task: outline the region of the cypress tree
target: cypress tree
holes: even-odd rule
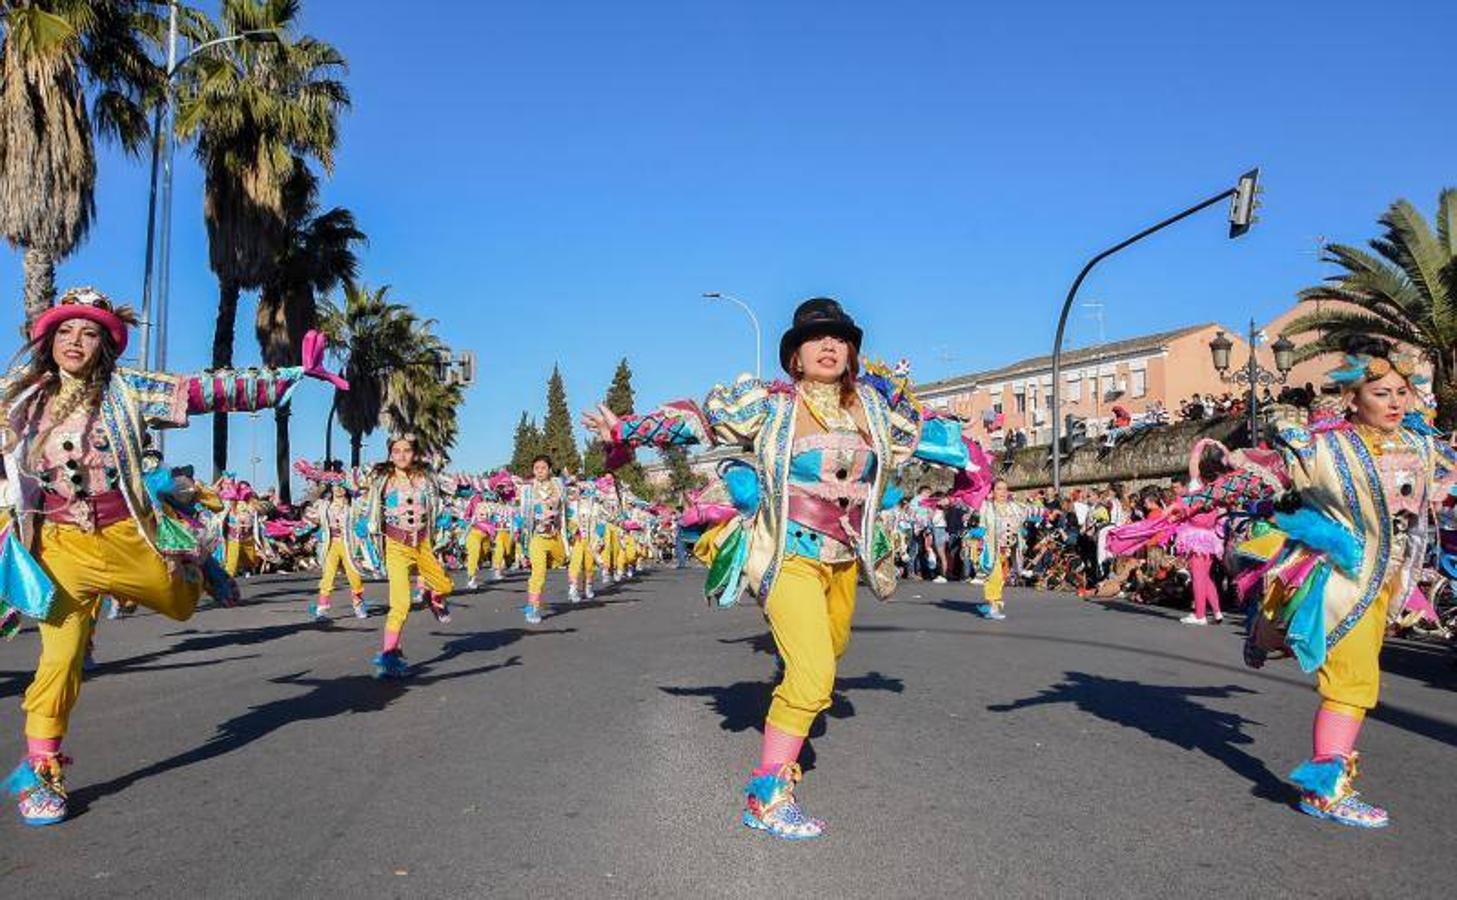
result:
[[[540,450],[542,443],[542,437],[533,419],[529,420],[526,412],[523,410],[514,434],[512,456],[508,467],[511,472],[523,477],[529,477],[531,473],[531,460]]]
[[[579,474],[582,470],[582,460],[577,444],[562,378],[558,366],[554,366],[547,387],[547,411],[541,434],[541,451],[551,457],[554,466],[558,472],[570,471]]]

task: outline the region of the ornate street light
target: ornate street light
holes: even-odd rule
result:
[[[1271,346],[1277,372],[1272,372],[1259,365],[1254,352],[1260,337],[1254,322],[1251,318],[1248,335],[1249,357],[1244,367],[1230,372],[1232,343],[1222,330],[1209,343],[1213,364],[1225,384],[1243,384],[1247,386],[1248,435],[1251,446],[1257,445],[1258,425],[1258,388],[1285,384],[1292,368],[1295,346],[1283,334]]]

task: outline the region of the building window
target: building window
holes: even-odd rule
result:
[[[1074,378],[1068,381],[1066,385],[1066,401],[1073,403],[1078,403],[1081,399],[1081,394],[1082,380]]]
[[[1025,394],[1018,393],[1014,395],[1015,409],[1017,413],[1022,414],[1026,412],[1026,407]]]
[[[1131,370],[1130,377],[1130,396],[1134,398],[1140,398],[1145,396],[1147,392],[1146,378],[1147,374],[1146,370]]]
[[[1115,379],[1113,375],[1103,375],[1100,379],[1100,393],[1106,398],[1115,391]]]

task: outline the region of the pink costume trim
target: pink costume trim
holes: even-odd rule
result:
[[[1322,707],[1317,710],[1313,725],[1313,760],[1324,760],[1339,756],[1348,757],[1352,755],[1363,721],[1333,710]]]
[[[401,638],[401,631],[387,628],[383,631],[382,648],[383,652],[387,653],[399,649]]]
[[[805,738],[785,732],[766,722],[759,766],[754,772],[755,776],[776,771],[787,763],[797,762]]]
[[[1183,557],[1198,553],[1213,557],[1222,555],[1225,544],[1214,529],[1185,524],[1179,527],[1175,535],[1174,551]]]

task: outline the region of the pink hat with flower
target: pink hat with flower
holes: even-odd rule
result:
[[[30,336],[32,341],[39,341],[56,330],[62,322],[77,318],[87,319],[107,329],[117,347],[119,353],[124,352],[128,341],[127,321],[115,311],[109,297],[92,287],[73,288],[65,292],[53,306],[37,317],[32,326]]]

